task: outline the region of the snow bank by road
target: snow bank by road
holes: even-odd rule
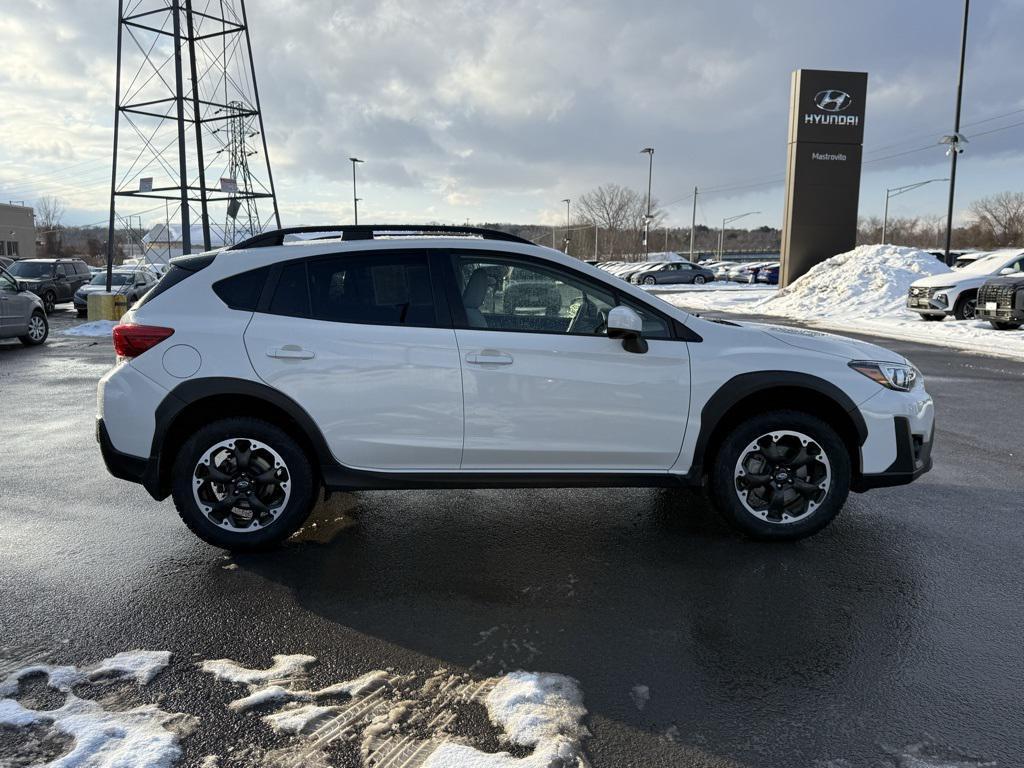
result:
[[[791,285],[752,305],[750,310],[802,319],[819,319],[835,317],[874,317],[904,313],[904,306],[910,285],[917,279],[952,271],[932,254],[912,248],[884,245],[866,245],[828,259],[817,265]]]
[[[948,268],[931,254],[911,248],[875,245],[859,247],[826,260],[784,290],[752,288],[746,291],[714,290],[714,282],[707,287],[711,290],[659,293],[658,298],[688,311],[702,313],[737,313],[785,317],[804,324],[841,332],[862,333],[1016,359],[1024,359],[1024,331],[996,331],[987,322],[946,320],[940,323],[926,323],[904,306],[910,283],[922,277],[950,272]]]

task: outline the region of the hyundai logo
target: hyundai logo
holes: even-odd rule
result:
[[[843,91],[834,89],[827,89],[817,93],[814,98],[814,102],[818,109],[827,112],[840,112],[846,110],[852,103],[852,97],[847,93]]]

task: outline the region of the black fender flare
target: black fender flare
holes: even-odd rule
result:
[[[833,383],[811,374],[792,371],[768,371],[751,372],[737,375],[725,382],[704,405],[701,411],[700,428],[694,450],[692,467],[688,473],[691,477],[699,475],[703,470],[712,436],[733,407],[751,395],[779,388],[810,390],[831,400],[848,415],[855,431],[858,446],[862,446],[867,439],[868,431],[862,414],[849,396]],[[854,460],[855,471],[859,471],[859,455]]]

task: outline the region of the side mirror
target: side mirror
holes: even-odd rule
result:
[[[1012,267],[1006,267],[1001,269],[999,275],[1009,275],[1016,274],[1017,270]]]
[[[607,331],[609,338],[621,339],[623,348],[627,351],[633,353],[645,353],[648,349],[648,344],[642,335],[642,319],[637,312],[627,306],[616,306],[608,312]]]

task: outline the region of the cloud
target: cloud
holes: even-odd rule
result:
[[[505,4],[480,0],[263,0],[247,6],[270,151],[287,221],[311,213],[342,215],[351,195],[350,155],[361,156],[360,194],[370,212],[488,220],[531,216],[600,183],[614,181],[639,188],[647,181],[641,146],[655,145],[655,192],[666,201],[685,195],[694,185],[721,186],[783,175],[790,71],[801,66],[869,71],[866,150],[897,144],[896,151],[929,143],[950,128],[960,17],[951,9],[940,12],[930,0],[841,2],[720,0],[712,4],[656,0],[639,5],[606,0],[511,0]],[[7,119],[0,154],[0,189],[25,197],[59,193],[82,217],[104,212],[112,122],[115,10],[84,0],[50,0],[12,5],[0,20],[6,59],[0,75]],[[1018,31],[1024,24],[1024,7],[1012,0],[994,0],[973,8],[964,112],[965,124],[1022,108]],[[970,143],[971,154],[1020,160],[1023,129],[1010,129]],[[884,161],[886,170],[919,165],[927,154]],[[978,132],[1010,123],[1012,119],[983,123]],[[964,184],[973,184],[965,161]]]

